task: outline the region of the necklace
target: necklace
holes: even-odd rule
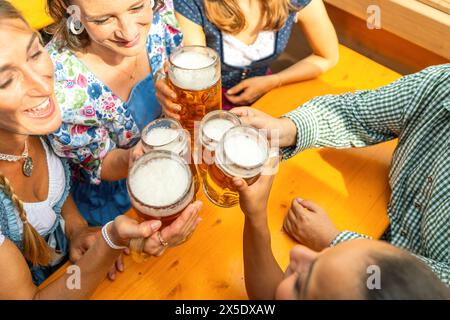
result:
[[[28,144],[26,140],[25,142],[25,147],[23,152],[21,156],[19,156],[4,154],[0,153],[0,161],[16,162],[22,160],[23,158],[24,162],[22,168],[22,170],[23,174],[27,177],[31,177],[33,169],[33,161],[28,152]]]
[[[131,74],[122,70],[119,68],[116,69],[118,70],[122,73],[128,76],[130,81],[134,81],[135,80],[135,76],[137,67],[137,63],[138,61],[137,56],[136,56],[134,64],[134,66],[133,70]]]

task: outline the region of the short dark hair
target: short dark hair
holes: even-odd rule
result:
[[[371,252],[369,256],[372,263],[380,268],[381,289],[369,289],[366,284],[367,274],[363,276],[361,291],[363,299],[372,300],[428,300],[432,299],[443,300],[450,300],[450,289],[436,276],[432,270],[421,261],[410,253],[404,252],[397,254],[382,252]]]
[[[67,21],[69,17],[66,10],[71,4],[73,0],[47,0],[47,11],[54,21],[55,22],[44,30],[55,37],[56,37],[58,49],[67,48],[70,50],[75,51],[86,48],[90,44],[90,40],[89,36],[85,30],[80,35],[75,35],[70,32],[67,27]],[[160,10],[164,5],[164,0],[155,0],[154,12]]]

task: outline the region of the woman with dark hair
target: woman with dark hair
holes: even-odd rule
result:
[[[154,75],[162,66],[170,52],[181,44],[181,35],[177,29],[171,1],[127,0],[48,0],[48,9],[56,24],[50,28],[55,37],[47,47],[55,66],[55,93],[62,110],[63,126],[49,137],[55,151],[59,156],[69,159],[74,173],[73,197],[80,211],[91,225],[103,225],[128,210],[131,206],[126,186],[126,181],[130,156],[144,126],[161,115],[161,108],[155,97]],[[192,218],[184,213],[173,227],[161,230],[161,238],[171,245],[177,245],[189,236],[181,231],[184,224]]]

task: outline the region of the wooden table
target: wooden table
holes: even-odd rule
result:
[[[53,20],[51,18],[46,11],[46,0],[9,0],[24,16],[25,18],[30,24],[34,29],[38,30],[51,24]]]
[[[289,251],[295,243],[281,230],[283,218],[293,198],[297,196],[312,200],[324,207],[338,227],[364,233],[377,238],[381,236],[388,224],[386,209],[390,193],[387,180],[388,170],[395,141],[368,148],[348,150],[308,150],[283,163],[275,181],[270,201],[269,222],[272,235],[272,245],[276,258],[284,269],[289,262]],[[242,232],[243,228],[243,215],[238,208],[222,209],[212,206],[201,193],[200,198],[204,203],[203,220],[190,240],[182,246],[168,250],[163,256],[141,264],[133,262],[130,258],[126,258],[126,271],[118,276],[115,282],[104,280],[91,298],[96,299],[247,299],[243,276]],[[387,84],[399,78],[398,74],[366,58],[351,50],[341,46],[341,60],[338,66],[318,79],[280,88],[263,97],[255,106],[277,117],[318,95],[373,88]]]

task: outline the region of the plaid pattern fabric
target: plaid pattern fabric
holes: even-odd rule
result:
[[[450,63],[428,68],[418,73],[406,76],[387,86],[374,90],[359,91],[340,95],[330,95],[316,98],[284,116],[295,122],[298,130],[296,146],[282,149],[284,160],[307,148],[318,147],[348,148],[353,147],[363,147],[398,138],[398,144],[394,153],[389,176],[389,181],[392,192],[387,211],[390,219],[390,225],[387,240],[393,245],[408,250],[430,266],[433,271],[449,286],[450,259]],[[365,236],[349,231],[344,231],[332,242],[333,246],[343,241]]]

